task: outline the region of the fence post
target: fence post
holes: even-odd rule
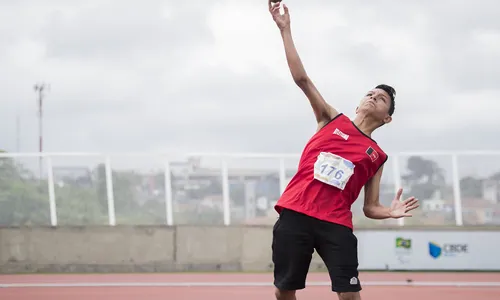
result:
[[[58,222],[57,217],[56,203],[55,196],[54,178],[53,171],[52,159],[51,157],[47,157],[46,159],[47,173],[48,189],[49,197],[49,202],[50,218],[51,226],[56,227]]]
[[[398,191],[402,186],[401,174],[400,170],[399,161],[400,157],[398,155],[394,155],[393,158],[393,167],[394,179],[395,189],[395,193],[399,192]],[[399,218],[397,221],[399,226],[404,226],[405,220],[405,218]],[[404,199],[402,194],[402,199]],[[404,195],[404,190],[403,193]]]
[[[286,187],[286,173],[285,164],[285,160],[284,158],[280,158],[279,161],[279,179],[280,191],[280,195],[283,194],[284,191]]]
[[[112,171],[110,157],[106,155],[105,163],[106,183],[107,193],[108,211],[109,225],[111,226],[115,226],[116,224],[115,210],[114,199],[113,183],[112,178]]]
[[[456,154],[452,154],[452,165],[453,185],[454,203],[455,217],[455,221],[457,226],[463,226],[463,219],[462,206],[459,175],[458,157]]]
[[[223,158],[222,161],[222,181],[223,205],[224,225],[226,226],[230,225],[231,221],[230,201],[229,188],[228,170],[228,166],[227,162],[225,158]]]
[[[171,175],[170,162],[167,160],[165,163],[165,190],[166,212],[166,222],[168,226],[172,226],[173,224],[173,205],[172,186]]]

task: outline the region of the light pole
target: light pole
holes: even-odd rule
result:
[[[44,92],[46,89],[50,89],[50,85],[46,85],[45,83],[40,83],[42,84],[37,84],[33,87],[38,96],[38,104],[39,138],[39,175],[40,175],[39,179],[41,180],[42,176],[42,163],[43,141],[43,104]]]

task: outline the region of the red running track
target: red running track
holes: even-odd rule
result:
[[[121,300],[196,300],[200,299],[209,300],[234,300],[273,299],[273,289],[270,285],[263,287],[40,287],[0,288],[0,299],[5,300]],[[127,282],[131,283],[148,282],[203,282],[257,282],[268,283],[272,282],[272,274],[206,274],[116,274],[96,275],[92,274],[84,275],[4,275],[0,276],[0,284],[25,283],[106,283]],[[421,300],[438,300],[446,298],[457,300],[465,300],[476,299],[487,300],[500,299],[500,287],[393,287],[365,286],[362,292],[362,299],[381,300]],[[364,273],[360,275],[361,281],[403,281],[409,279],[414,281],[495,282],[500,282],[500,273]],[[311,286],[298,293],[299,299],[315,299],[319,300],[336,299],[328,287]],[[311,273],[308,277],[308,281],[329,281],[326,273]]]

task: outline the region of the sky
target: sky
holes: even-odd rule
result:
[[[316,128],[314,116],[307,100],[291,78],[286,62],[279,30],[268,12],[266,0],[234,0],[172,1],[93,0],[81,1],[53,0],[0,0],[0,147],[8,151],[38,152],[37,96],[32,86],[43,81],[51,86],[45,96],[43,112],[44,150],[52,152],[221,152],[300,153]],[[394,121],[372,135],[386,152],[427,151],[500,150],[500,121],[497,117],[500,107],[500,2],[491,0],[470,1],[452,0],[390,1],[386,0],[366,1],[286,0],[291,15],[293,36],[306,70],[328,103],[353,119],[358,102],[368,90],[381,83],[393,85],[397,92]],[[21,129],[17,135],[16,120],[19,116]]]

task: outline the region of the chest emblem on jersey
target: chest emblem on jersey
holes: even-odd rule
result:
[[[349,137],[350,136],[346,134],[341,131],[337,128],[336,128],[333,133],[333,134],[337,135],[341,137],[345,140],[348,140]]]
[[[366,151],[366,154],[371,158],[372,162],[375,162],[379,157],[379,155],[377,151],[370,146]]]

